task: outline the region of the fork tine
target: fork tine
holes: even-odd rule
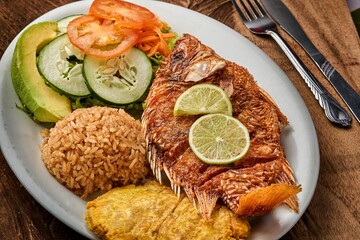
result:
[[[245,0],[243,1],[244,0],[239,0],[240,4],[242,5],[244,10],[248,16],[249,16],[250,20],[257,20],[258,17],[252,6],[251,2],[248,0],[246,0],[247,3],[247,5],[246,4],[245,5]],[[250,4],[250,8],[247,6],[248,4],[249,6]]]
[[[258,10],[257,11],[260,15],[262,17],[266,15],[266,12],[259,2],[258,0],[253,0],[253,1],[256,6],[252,6],[254,7]]]
[[[258,7],[256,7],[258,6],[253,4],[257,4],[257,1],[255,0],[251,1],[253,0],[247,0],[249,7],[250,5],[251,11],[252,13],[255,18],[255,20],[263,16]]]
[[[244,16],[244,14],[241,10],[241,9],[236,1],[237,0],[231,0],[231,1],[233,4],[236,10],[240,16],[240,17],[244,22],[247,21],[251,21],[251,19],[247,13],[246,12]]]

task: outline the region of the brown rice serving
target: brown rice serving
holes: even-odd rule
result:
[[[55,126],[49,130],[42,131],[44,141],[41,146],[42,159],[49,172],[61,183],[78,195],[85,199],[90,194],[100,190],[107,191],[116,186],[120,186],[139,182],[144,179],[148,172],[148,164],[145,157],[145,141],[140,122],[129,115],[124,110],[106,107],[92,107],[90,108],[78,109],[63,119],[57,122]]]

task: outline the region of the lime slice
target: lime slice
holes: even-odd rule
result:
[[[227,115],[232,116],[232,106],[228,96],[221,88],[214,85],[208,84],[198,84],[190,88],[180,95],[175,104],[174,111],[174,116],[193,115],[205,114],[212,113],[222,113]]]
[[[209,164],[229,164],[242,158],[248,150],[250,145],[250,137],[247,129],[238,119],[222,114],[209,114],[201,117],[194,122],[190,129],[189,136],[189,143],[192,150],[199,159]]]

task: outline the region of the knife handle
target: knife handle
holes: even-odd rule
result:
[[[326,117],[333,123],[343,126],[349,126],[351,123],[351,118],[347,111],[332,97],[322,85],[311,73],[304,65],[299,58],[297,58],[284,41],[277,33],[269,29],[267,32],[277,43],[284,52],[296,69],[305,81],[317,100],[319,101],[320,106],[324,109]]]
[[[357,121],[360,123],[360,95],[356,93],[356,92],[342,77],[326,59],[322,54],[318,53],[316,55],[312,55],[311,57],[318,67],[334,88],[353,114]]]

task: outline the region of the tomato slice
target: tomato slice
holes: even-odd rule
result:
[[[156,15],[146,8],[132,3],[120,0],[95,0],[90,7],[89,14],[102,18],[116,21],[116,25],[119,27],[125,27],[130,28],[141,29],[147,26],[154,25],[158,20]]]
[[[67,28],[68,36],[72,44],[77,47],[85,53],[92,56],[102,58],[110,58],[118,56],[135,45],[139,35],[138,31],[126,28],[115,28],[114,21],[105,19],[101,19],[97,17],[89,15],[85,15],[75,19],[69,23]]]

